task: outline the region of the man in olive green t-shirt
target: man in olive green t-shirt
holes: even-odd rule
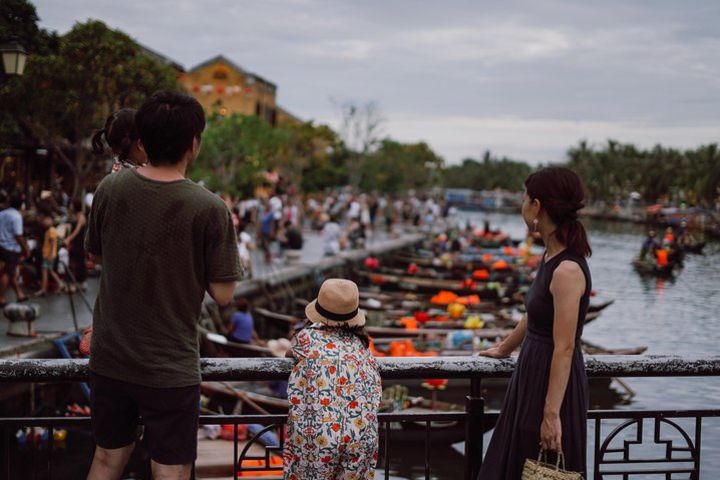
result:
[[[148,164],[139,168],[125,169],[107,176],[100,184],[93,199],[86,236],[86,250],[103,265],[99,292],[94,311],[90,366],[91,374],[93,429],[97,447],[88,479],[119,478],[133,448],[138,415],[145,423],[144,442],[150,453],[154,478],[189,479],[191,465],[196,457],[200,374],[196,324],[206,290],[221,306],[230,303],[240,270],[235,233],[230,212],[220,198],[185,177],[186,169],[197,155],[205,122],[202,108],[196,100],[184,94],[160,92],[148,99],[135,116],[140,148],[146,152]]]

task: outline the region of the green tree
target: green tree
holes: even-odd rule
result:
[[[481,162],[471,158],[466,159],[459,165],[454,165],[445,169],[443,179],[444,186],[448,188],[466,188],[478,190],[487,190],[499,188],[512,191],[519,191],[523,189],[523,183],[527,176],[532,172],[532,168],[526,163],[509,159],[505,157],[499,158],[493,157],[490,152],[486,151]]]
[[[274,127],[259,117],[234,114],[227,117],[214,117],[209,122],[205,132],[199,157],[189,172],[191,178],[203,181],[210,189],[234,195],[250,195],[261,180],[260,172],[273,168],[296,185],[301,185],[310,191],[322,188],[323,181],[335,181],[335,173],[329,154],[339,142],[335,133],[327,126],[316,126],[311,122],[287,124]],[[334,172],[328,177],[328,171]]]
[[[606,144],[599,148],[591,148],[586,141],[581,141],[576,147],[569,148],[567,166],[575,170],[585,181],[591,200],[611,203],[626,196],[633,191],[639,192],[646,202],[655,202],[667,199],[710,205],[717,197],[720,192],[720,153],[716,144],[704,145],[697,148],[683,151],[658,145],[646,150],[641,150],[631,144],[622,144],[614,140],[608,140]]]
[[[170,67],[157,62],[144,52],[139,45],[123,32],[111,29],[100,21],[90,20],[75,25],[70,32],[61,37],[57,49],[43,54],[35,54],[30,57],[25,74],[15,87],[4,95],[3,102],[25,135],[48,149],[73,172],[75,180],[74,193],[78,193],[86,178],[95,168],[103,164],[89,150],[88,140],[94,131],[101,126],[109,113],[121,107],[135,107],[154,91],[162,89],[174,90],[178,88],[176,72]]]
[[[34,5],[25,0],[5,0],[0,3],[0,43],[13,39],[17,40],[31,55],[43,55],[57,51],[59,39],[56,33],[47,31],[38,27],[38,17]],[[19,87],[23,78],[16,78],[4,77],[0,72],[0,80],[4,81],[4,85],[0,89],[0,105],[4,105],[0,110],[0,148],[15,146],[22,133],[15,118],[13,109],[7,107],[17,98],[9,94]]]
[[[424,142],[408,144],[398,142],[391,139],[385,139],[380,142],[379,148],[373,153],[365,158],[360,171],[361,177],[360,188],[367,191],[376,190],[387,193],[393,193],[405,191],[411,189],[425,189],[437,185],[440,179],[440,173],[444,163],[443,159],[439,156]]]
[[[200,153],[197,160],[191,167],[189,173],[190,178],[204,182],[211,190],[224,192],[232,195],[251,194],[259,172],[268,168],[270,158],[277,145],[277,135],[273,128],[264,120],[256,116],[232,114],[228,117],[217,117],[209,121],[204,133]]]

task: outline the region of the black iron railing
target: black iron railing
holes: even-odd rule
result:
[[[668,478],[700,478],[700,460],[702,448],[702,422],[704,418],[720,416],[720,409],[682,410],[594,410],[589,412],[589,421],[594,427],[594,463],[587,468],[596,478],[627,478],[639,474],[660,474]],[[381,413],[379,417],[381,438],[381,449],[378,467],[389,479],[394,441],[400,431],[394,428],[399,424],[412,425],[416,439],[421,438],[425,478],[429,479],[433,470],[432,446],[436,432],[432,426],[440,422],[454,423],[464,430],[465,478],[474,479],[482,462],[484,426],[495,423],[497,412],[486,412],[481,392],[483,379],[510,377],[515,363],[513,359],[493,360],[476,357],[378,359],[383,380],[403,379],[460,378],[471,380],[465,411],[421,413]],[[279,466],[270,464],[270,456],[282,453],[284,415],[217,415],[200,417],[200,424],[233,425],[235,430],[232,465],[235,478],[242,472],[277,470]],[[592,377],[663,377],[720,376],[720,357],[638,356],[593,356],[586,359],[588,375]],[[53,432],[59,428],[89,429],[89,418],[46,417],[42,418],[0,418],[3,450],[2,477],[8,479],[23,478],[16,475],[18,467],[12,454],[15,431],[22,427],[47,427],[48,444],[33,442],[31,454],[31,478],[58,478],[54,474]],[[0,386],[13,382],[34,383],[87,381],[88,369],[86,360],[0,360]],[[286,379],[294,363],[290,359],[231,358],[227,359],[203,359],[201,364],[203,380],[238,381]],[[254,457],[249,454],[251,447],[265,432],[276,431],[279,444],[265,448],[264,455]],[[254,424],[265,426],[249,439],[241,450],[237,438],[238,425]],[[636,447],[645,444],[650,431],[650,442],[661,447],[664,454],[645,456],[637,453]],[[248,467],[243,460],[258,460],[260,464]]]

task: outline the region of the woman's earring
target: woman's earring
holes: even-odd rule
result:
[[[541,238],[541,235],[538,229],[539,221],[536,217],[532,222],[533,226],[531,233],[531,235],[535,238]]]

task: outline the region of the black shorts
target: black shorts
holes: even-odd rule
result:
[[[115,449],[130,445],[136,441],[138,420],[140,416],[144,424],[143,442],[153,460],[158,463],[168,465],[182,465],[194,462],[197,455],[197,438],[200,392],[199,385],[174,388],[155,388],[138,385],[113,379],[90,372],[92,428],[96,444],[104,449]]]
[[[4,249],[5,248],[0,247],[0,259],[3,263],[2,271],[6,273],[12,278],[15,274],[16,268],[20,262],[21,255],[20,252],[16,252]]]

